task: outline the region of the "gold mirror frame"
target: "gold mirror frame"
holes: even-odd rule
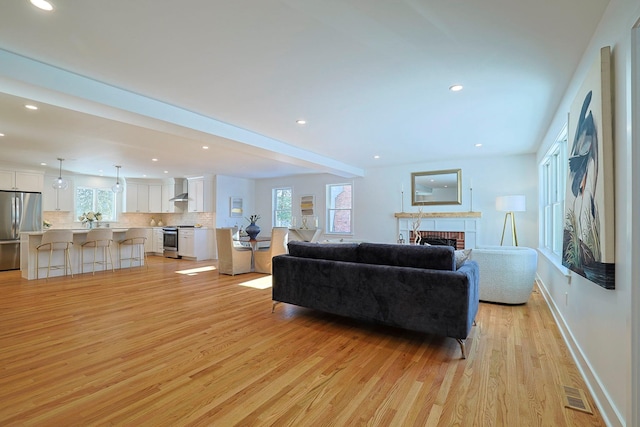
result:
[[[411,202],[412,206],[438,205],[462,205],[462,200],[461,169],[451,169],[447,170],[418,172],[411,173]]]

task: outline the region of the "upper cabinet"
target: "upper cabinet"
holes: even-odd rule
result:
[[[148,208],[150,213],[158,213],[163,212],[162,207],[162,184],[150,184],[148,193],[149,197],[149,204]]]
[[[204,178],[194,178],[188,180],[188,212],[204,212]]]
[[[55,189],[50,185],[44,185],[42,193],[43,211],[74,211],[74,190],[73,181],[68,177],[64,177],[69,183],[68,188],[61,190]],[[53,176],[45,175],[44,179],[47,184],[52,183],[58,176]]]
[[[175,203],[169,200],[174,197],[174,184],[173,183],[169,184],[162,184],[161,207],[161,211],[159,212],[166,213],[172,213],[176,212]]]
[[[133,213],[149,213],[149,185],[140,183],[127,182],[125,188],[126,196],[125,201],[126,203],[122,212]]]
[[[43,190],[44,174],[40,173],[5,170],[0,170],[0,189],[3,190],[26,191],[37,192],[42,192]]]
[[[214,212],[215,190],[214,182],[212,176],[207,176],[201,177],[188,178],[188,212]]]

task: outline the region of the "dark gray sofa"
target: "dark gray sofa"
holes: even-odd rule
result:
[[[344,316],[372,321],[415,331],[446,336],[457,339],[461,347],[462,357],[466,357],[464,341],[468,336],[478,310],[479,298],[478,288],[479,276],[478,263],[468,260],[456,270],[454,249],[447,246],[421,246],[369,243],[324,244],[292,241],[288,243],[289,254],[273,257],[272,296],[275,306],[279,301]]]

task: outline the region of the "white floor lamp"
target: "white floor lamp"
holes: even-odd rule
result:
[[[512,195],[508,196],[500,196],[496,198],[496,210],[506,212],[504,222],[501,241],[501,247],[503,244],[508,217],[511,217],[512,240],[513,246],[518,246],[515,217],[514,212],[522,212],[526,210],[526,200],[524,195]]]

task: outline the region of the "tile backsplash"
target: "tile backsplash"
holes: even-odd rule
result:
[[[160,220],[165,225],[191,225],[200,224],[204,227],[208,227],[215,228],[215,213],[209,212],[207,213],[172,213],[162,214],[140,213],[121,213],[117,221],[109,222],[109,226],[117,228],[146,227],[150,226],[152,217],[157,225]],[[52,228],[64,229],[71,228],[82,228],[83,224],[80,223],[72,212],[52,211],[43,211],[43,220],[47,220],[52,224]]]

